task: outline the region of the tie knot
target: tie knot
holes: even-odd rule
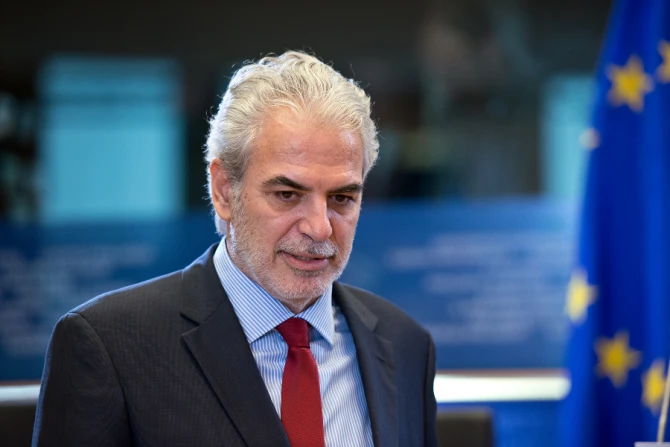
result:
[[[289,348],[300,347],[309,349],[309,323],[303,319],[297,318],[290,318],[279,325],[276,328],[281,335],[289,347]]]

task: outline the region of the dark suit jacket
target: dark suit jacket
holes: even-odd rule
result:
[[[48,348],[34,431],[33,446],[182,446],[289,447],[289,443],[257,367],[239,321],[215,271],[212,259],[215,247],[211,249],[184,270],[98,297],[66,314],[56,325]],[[346,318],[354,339],[376,447],[436,446],[435,428],[436,404],[432,389],[435,369],[433,344],[429,334],[397,308],[381,298],[361,290],[334,283],[333,296]]]

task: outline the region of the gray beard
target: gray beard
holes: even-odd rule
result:
[[[231,215],[236,217],[236,226],[230,220],[227,238],[228,247],[231,258],[234,262],[243,272],[274,297],[282,302],[287,302],[308,300],[323,295],[334,281],[340,277],[348,262],[353,244],[353,237],[349,246],[340,250],[332,241],[316,242],[304,234],[302,240],[280,240],[274,248],[274,256],[280,251],[291,253],[307,253],[314,256],[327,257],[342,255],[341,264],[327,278],[316,284],[301,284],[291,280],[285,281],[280,278],[273,277],[272,265],[273,259],[266,259],[256,241],[261,241],[264,236],[248,215],[236,195],[231,211]],[[316,278],[323,275],[323,271],[307,271],[298,269],[286,264],[296,277],[305,279]]]

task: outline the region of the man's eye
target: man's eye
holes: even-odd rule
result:
[[[340,194],[333,196],[333,200],[334,199],[336,203],[341,204],[345,204],[351,202],[349,201],[353,201],[353,198],[349,196],[343,194]]]
[[[280,191],[276,193],[279,198],[283,200],[291,200],[295,198],[296,197],[296,193],[292,191]]]

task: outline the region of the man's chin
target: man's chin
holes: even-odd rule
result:
[[[282,298],[282,301],[286,300],[298,302],[299,301],[308,301],[322,296],[328,289],[331,283],[332,282],[325,283],[322,279],[315,285],[311,280],[306,284],[304,280],[314,278],[301,278],[303,281],[297,281],[292,284],[286,284],[281,287],[276,289],[276,294]]]

